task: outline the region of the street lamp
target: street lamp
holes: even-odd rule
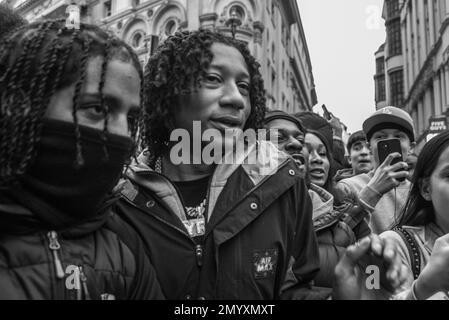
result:
[[[237,13],[237,8],[235,7],[234,6],[231,10],[230,17],[226,22],[226,26],[229,27],[230,25],[231,29],[231,32],[234,39],[235,39],[235,36],[237,27],[241,26],[242,24],[242,22],[240,18]]]

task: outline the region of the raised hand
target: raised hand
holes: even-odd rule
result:
[[[391,294],[405,282],[406,278],[406,266],[402,264],[401,260],[397,251],[397,247],[394,241],[387,239],[381,239],[376,235],[370,235],[354,245],[347,248],[346,252],[339,262],[335,269],[335,279],[333,293],[333,299],[350,300],[373,300],[388,299]],[[367,284],[367,279],[368,275],[365,271],[367,266],[376,266],[380,272],[380,280],[381,287],[377,289],[370,288]]]

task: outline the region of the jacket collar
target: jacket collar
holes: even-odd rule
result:
[[[230,176],[241,166],[256,188],[259,186],[269,177],[275,174],[288,160],[289,156],[274,146],[271,142],[264,141],[260,141],[248,147],[244,152],[236,155],[236,160],[234,164],[221,164],[217,165],[212,178],[209,189],[208,204],[208,219],[211,217],[218,199],[224,188]],[[156,172],[148,166],[148,162],[149,156],[148,152],[144,152],[138,157],[137,162],[133,162],[126,172],[126,177],[131,181],[137,185],[151,191],[172,211],[182,220],[186,219],[185,212],[182,202],[175,188],[168,178]],[[133,202],[136,192],[134,189],[126,188],[121,193]],[[266,155],[260,158],[260,154]]]
[[[344,210],[336,210],[334,207],[334,199],[333,195],[324,189],[314,184],[311,184],[309,190],[309,195],[312,201],[313,209],[313,222],[314,228],[316,232],[327,228],[331,226],[340,221],[344,214]]]
[[[333,209],[334,199],[333,195],[324,189],[312,183],[309,189],[309,194],[312,200],[313,210],[313,219],[316,219],[327,213],[331,212]]]

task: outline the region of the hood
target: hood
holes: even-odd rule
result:
[[[313,220],[317,219],[320,217],[333,211],[334,197],[329,192],[322,188],[312,183],[309,189],[309,194],[311,198],[313,207]]]
[[[347,169],[344,169],[337,171],[336,176],[335,174],[334,180],[336,183],[344,179],[350,178],[354,176],[353,169],[351,168]]]
[[[95,216],[89,218],[83,221],[75,220],[51,207],[47,206],[44,201],[35,198],[30,194],[28,194],[22,190],[20,192],[13,192],[10,190],[2,190],[0,193],[0,234],[20,235],[24,235],[37,232],[57,231],[66,236],[71,237],[78,237],[83,236],[97,230],[106,223],[111,214],[110,208],[113,203],[118,199],[117,195],[107,200]]]
[[[208,203],[208,212],[212,214],[216,203],[229,178],[241,166],[251,180],[255,188],[261,184],[269,177],[273,175],[289,161],[293,161],[287,154],[279,150],[275,145],[270,142],[264,141],[259,141],[247,147],[242,153],[235,155],[236,161],[232,164],[218,164],[215,169],[213,176],[210,183]],[[148,151],[145,151],[138,157],[137,162],[133,162],[126,172],[126,177],[135,184],[153,192],[164,204],[182,220],[186,219],[185,212],[182,202],[175,188],[168,178],[163,175],[156,173],[153,168],[148,166],[149,160],[151,156]],[[137,195],[137,190],[125,182],[126,185],[121,188],[122,195],[132,202]],[[256,157],[262,153],[269,154],[269,157]],[[213,215],[208,214],[208,220]]]

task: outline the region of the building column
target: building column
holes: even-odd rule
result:
[[[417,106],[418,116],[418,128],[417,126],[418,136],[420,136],[421,135],[425,128],[424,120],[424,116],[422,99],[421,98],[418,102]]]
[[[428,126],[430,116],[431,118],[434,114],[434,106],[432,106],[432,101],[431,94],[433,94],[433,92],[431,92],[429,86],[425,92],[423,102],[423,122],[424,128],[425,130]]]
[[[412,14],[411,12],[412,18],[411,20],[414,37],[412,45],[414,49],[415,54],[414,58],[411,62],[413,63],[414,67],[413,66],[414,71],[413,78],[416,76],[414,75],[419,73],[420,67],[419,58],[420,54],[419,50],[421,49],[418,46],[418,37],[417,22],[416,24],[417,18],[417,1],[422,1],[420,0],[412,0]]]
[[[435,105],[434,106],[434,114],[437,115],[441,115],[442,113],[442,106],[440,86],[441,86],[440,81],[439,73],[438,71],[433,80],[434,100]]]
[[[444,107],[447,108],[449,103],[449,91],[447,87],[449,84],[449,66],[445,65],[443,69],[444,71],[444,96],[445,98],[444,103]]]
[[[435,25],[434,20],[435,20],[434,13],[434,1],[430,0],[431,1],[428,1],[429,18],[429,22],[430,26],[429,25],[430,33],[430,37],[429,42],[431,48],[435,43],[437,39],[436,34],[437,30],[434,29]]]
[[[199,2],[201,1],[199,0],[188,0],[187,3],[187,12],[188,30],[194,30],[199,29],[200,25],[199,16],[200,18],[200,11],[199,11],[201,6]]]

